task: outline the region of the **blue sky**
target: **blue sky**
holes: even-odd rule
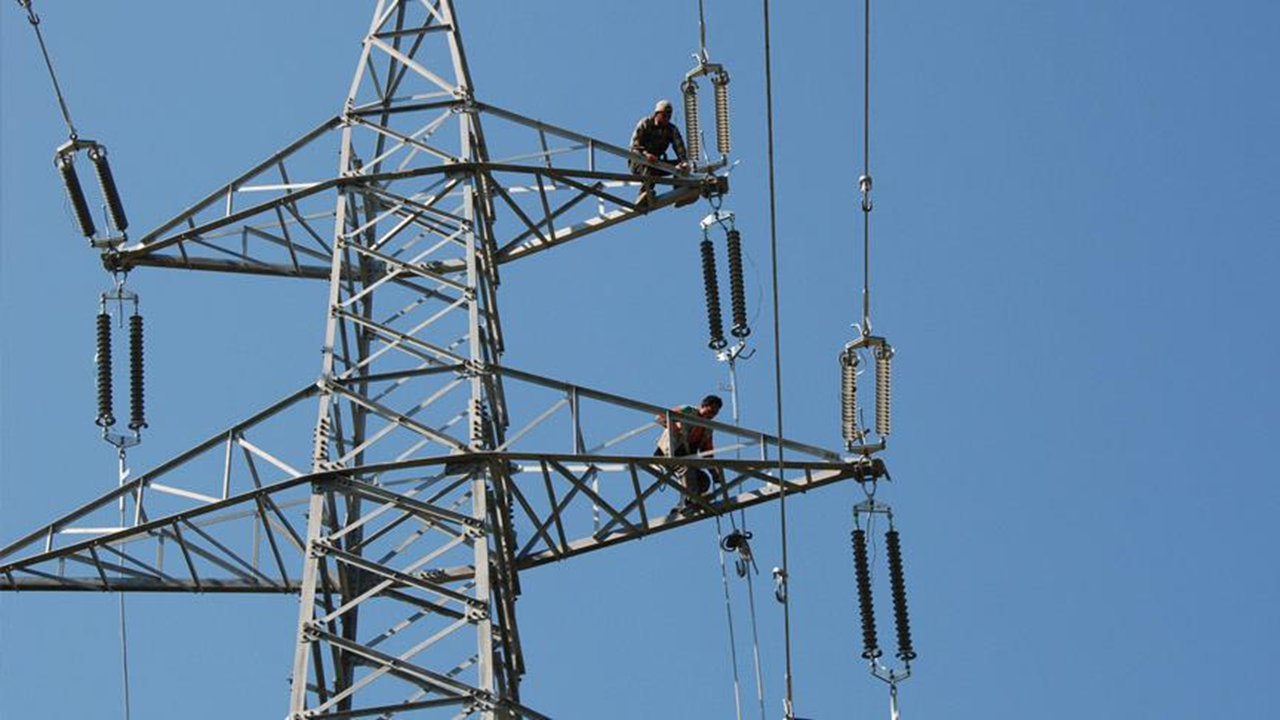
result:
[[[1273,520],[1280,508],[1274,456],[1277,281],[1280,99],[1268,74],[1280,64],[1280,10],[1263,2],[876,3],[873,7],[874,321],[897,348],[892,484],[881,489],[902,531],[918,663],[900,696],[904,718],[1259,718],[1272,716],[1280,584]],[[341,108],[372,2],[55,3],[35,2],[80,133],[107,143],[134,229],[144,231]],[[4,542],[111,488],[116,460],[93,426],[91,319],[108,278],[67,217],[51,151],[66,138],[32,35],[13,3],[0,12],[0,538]],[[714,531],[706,523],[526,573],[519,617],[529,665],[524,700],[560,718],[733,717],[731,666]],[[784,399],[787,435],[835,448],[839,442],[836,354],[851,337],[861,274],[856,182],[861,166],[861,3],[776,3],[773,12]],[[696,246],[700,205],[580,240],[503,277],[509,364],[666,405],[692,401],[725,380],[705,347]],[[130,277],[148,319],[149,437],[130,459],[140,470],[317,377],[324,316],[323,284],[142,269]],[[458,2],[479,98],[620,144],[657,96],[674,97],[697,43],[696,3]],[[283,717],[297,606],[295,598],[129,597],[133,717]],[[862,665],[848,536],[857,486],[836,486],[788,502],[796,713],[819,719],[886,715],[887,692]],[[119,717],[120,690],[115,598],[95,594],[0,594],[0,703],[12,717]],[[729,200],[762,280],[769,278],[760,6],[708,0],[708,50],[732,72],[736,158]],[[774,426],[770,309],[759,302],[755,357],[742,367],[744,425]],[[756,581],[768,715],[781,716],[782,619],[766,575]],[[780,563],[776,505],[750,513],[761,569]],[[742,639],[747,607],[735,578],[734,615]]]

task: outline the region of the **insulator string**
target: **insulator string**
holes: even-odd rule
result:
[[[698,105],[698,84],[691,79],[682,83],[683,106],[685,115],[687,154],[692,164],[697,165],[702,158],[701,145],[701,135]]]
[[[96,228],[91,211],[74,167],[74,155],[70,153],[62,153],[57,156],[55,164],[62,178],[74,216],[82,234],[86,237],[91,238],[96,234]]]
[[[876,432],[882,439],[888,436],[892,432],[891,419],[891,378],[893,350],[887,344],[877,348],[875,353],[876,371],[876,389],[875,406]]]
[[[128,228],[128,222],[108,160],[105,147],[98,144],[88,150],[88,155],[94,166],[101,191],[105,200],[110,221],[117,231],[123,232]]]
[[[748,316],[746,302],[741,236],[740,231],[735,228],[728,230],[726,236],[733,320],[732,335],[739,339],[748,337],[751,332],[748,323]]]
[[[715,115],[717,134],[717,149],[721,155],[729,155],[731,148],[729,102],[729,75],[722,71],[715,74],[712,79],[714,95]]]
[[[841,424],[843,437],[848,447],[862,440],[862,433],[858,422],[857,377],[860,360],[856,351],[852,349],[847,349],[840,355],[841,393]]]
[[[859,527],[852,532],[852,541],[861,623],[863,643],[862,657],[869,660],[880,657],[882,653],[878,645],[875,621],[871,579],[866,540],[866,532]]]
[[[887,556],[898,646],[897,657],[908,662],[916,657],[912,643],[907,602],[899,533],[894,529],[890,529],[885,535]]]
[[[705,236],[700,245],[709,334],[710,339],[708,345],[712,350],[720,350],[727,346],[727,341],[724,336],[723,325],[719,296],[719,289],[716,271],[713,242]]]
[[[116,420],[113,414],[111,316],[105,310],[96,316],[96,325],[97,415],[95,422],[99,427],[108,428],[114,425]]]
[[[129,318],[130,351],[130,396],[131,400],[129,428],[136,431],[148,426],[145,417],[144,379],[144,352],[143,317],[136,313]]]

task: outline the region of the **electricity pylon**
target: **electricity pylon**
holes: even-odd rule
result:
[[[500,273],[532,255],[668,206],[728,192],[726,177],[636,159],[627,149],[486,104],[475,95],[453,1],[379,0],[342,111],[137,241],[103,255],[109,270],[151,266],[328,280],[327,323],[320,379],[0,550],[0,589],[294,593],[301,597],[289,718],[432,715],[494,719],[547,717],[522,703],[519,688],[524,666],[515,608],[521,571],[758,503],[845,479],[872,480],[885,470],[867,451],[849,457],[732,425],[675,415],[660,406],[525,372],[503,364],[503,336],[497,302]],[[672,458],[650,455],[656,415],[717,430],[721,451],[754,447],[757,459]],[[695,466],[723,477],[712,497],[686,496],[694,511],[668,516],[653,495],[664,487],[686,495],[681,472]],[[636,183],[627,161],[658,167],[656,198],[644,209],[625,198]],[[329,168],[335,139],[340,160],[336,176]]]

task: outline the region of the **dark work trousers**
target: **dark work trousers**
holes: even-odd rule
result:
[[[630,168],[632,173],[643,178],[661,177],[669,175],[667,171],[633,162],[630,162]],[[656,193],[653,182],[645,179],[642,183],[641,190],[637,197],[637,202],[650,203],[655,199]],[[667,158],[663,157],[658,159],[663,162],[667,162]]]
[[[684,487],[688,494],[700,497],[705,496],[711,488],[710,476],[704,469],[688,466],[679,466],[673,473]],[[682,446],[676,446],[673,457],[683,457],[697,454]],[[694,503],[683,495],[677,507],[693,507]],[[665,452],[659,448],[654,451],[654,456],[666,456]]]

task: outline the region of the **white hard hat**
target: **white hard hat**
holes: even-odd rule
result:
[[[673,106],[670,100],[664,99],[659,99],[655,105],[654,110],[655,113],[673,111]]]

